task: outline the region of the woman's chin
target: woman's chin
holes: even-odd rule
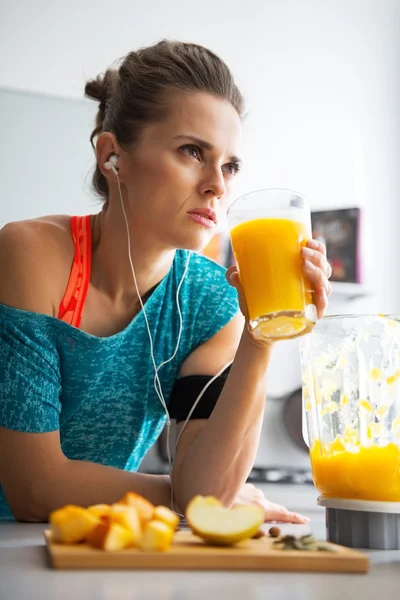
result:
[[[195,251],[193,252],[201,253],[207,246],[210,242],[213,236],[211,234],[206,236],[192,236],[188,237],[180,242],[179,248],[186,250]]]

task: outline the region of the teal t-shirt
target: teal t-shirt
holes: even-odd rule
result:
[[[69,459],[85,460],[131,471],[137,471],[144,456],[160,435],[166,420],[166,415],[153,387],[154,371],[143,311],[139,312],[124,330],[112,336],[101,338],[84,332],[53,317],[0,305],[0,426],[17,431],[43,433],[60,429],[61,449]],[[174,359],[160,369],[159,374],[164,397],[167,403],[182,364],[194,349],[209,339],[232,319],[238,310],[237,292],[225,281],[225,269],[207,258],[194,253],[190,257],[189,268],[179,294],[183,325],[179,349]],[[176,293],[188,259],[188,251],[178,250],[168,273],[158,285],[144,305],[153,339],[155,360],[157,365],[171,357],[175,349],[179,331],[179,316],[176,305]],[[0,520],[13,517],[0,485]]]

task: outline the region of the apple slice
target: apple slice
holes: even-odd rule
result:
[[[191,500],[186,509],[186,519],[190,527],[195,534],[211,544],[220,545],[232,545],[252,537],[257,533],[261,525],[264,521],[264,511],[261,507],[254,505],[250,505],[242,506],[230,509],[225,508],[219,500],[211,496],[205,497],[198,495]]]
[[[130,531],[118,523],[106,522],[100,522],[89,535],[88,540],[89,545],[95,548],[110,552],[120,551],[131,546],[132,544],[132,535]]]
[[[76,543],[84,541],[90,533],[99,523],[99,519],[87,510],[82,507],[71,505],[66,506],[54,511],[49,516],[53,538],[55,542],[64,543]]]
[[[144,533],[139,545],[141,549],[146,552],[158,552],[167,551],[170,547],[172,543],[174,535],[174,530],[169,527],[166,523],[154,520],[147,523],[144,530]]]
[[[174,512],[167,507],[161,505],[155,507],[153,513],[153,520],[160,521],[164,523],[168,526],[175,531],[177,527],[180,520],[179,516]]]

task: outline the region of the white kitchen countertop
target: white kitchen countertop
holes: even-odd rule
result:
[[[64,571],[51,569],[44,546],[43,530],[48,526],[44,524],[0,523],[0,600],[73,600],[146,600],[150,599],[165,600],[244,600],[328,600],[397,598],[400,590],[400,551],[370,551],[371,567],[368,575],[342,574],[283,573],[276,572],[142,571]],[[324,509],[316,506],[317,492],[310,486],[268,484],[259,486],[270,500],[281,503],[310,517],[309,530],[319,538],[325,538]],[[293,531],[304,532],[304,526],[289,526]]]

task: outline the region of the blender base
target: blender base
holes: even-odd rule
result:
[[[354,548],[389,550],[400,550],[400,502],[382,502],[326,498],[321,496],[318,499],[318,505],[326,507],[326,526],[327,540],[333,543]]]

